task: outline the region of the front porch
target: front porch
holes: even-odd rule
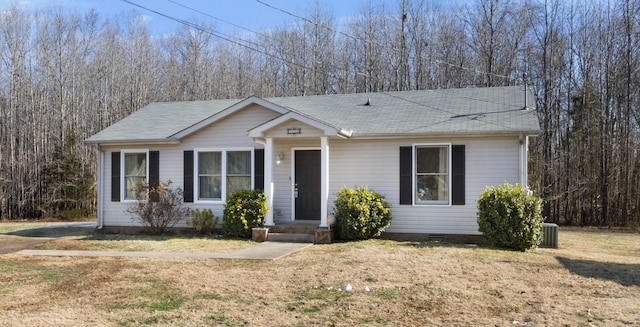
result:
[[[274,138],[265,138],[264,161],[264,190],[269,210],[265,218],[265,226],[276,226],[276,222],[281,223],[293,223],[306,220],[306,224],[315,224],[316,227],[325,228],[329,226],[329,144],[328,137],[324,136],[320,138],[320,147],[286,145],[274,146]],[[317,139],[299,143],[303,145],[316,143]]]
[[[283,224],[290,228],[299,229],[306,225],[312,225],[308,228],[328,229],[330,222],[329,186],[330,182],[330,153],[329,146],[330,140],[349,139],[351,132],[344,131],[293,112],[289,112],[277,118],[249,130],[248,134],[256,143],[264,145],[264,156],[263,187],[269,210],[265,217],[265,226],[280,228]]]

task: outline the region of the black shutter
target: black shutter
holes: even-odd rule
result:
[[[116,202],[120,202],[120,192],[121,188],[120,181],[120,166],[121,162],[120,157],[120,152],[112,152],[111,155],[111,196],[111,201]]]
[[[150,189],[156,189],[159,185],[160,180],[159,175],[159,151],[149,151],[149,185]],[[158,202],[159,198],[157,192],[150,192],[150,201],[154,202]]]
[[[452,205],[465,205],[465,145],[452,145],[452,188],[451,186],[452,194]]]
[[[184,202],[194,202],[194,157],[194,151],[184,151],[184,158],[183,162],[184,166],[184,181],[183,179],[184,187]]]
[[[254,189],[259,190],[264,190],[264,149],[254,149],[254,165],[255,163],[254,172]]]
[[[412,200],[412,188],[413,190],[412,181],[412,147],[400,147],[400,204],[406,204],[411,205],[413,201]]]

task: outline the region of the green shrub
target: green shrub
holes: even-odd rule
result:
[[[197,233],[204,235],[211,235],[218,223],[220,217],[214,216],[211,209],[205,209],[203,210],[198,209],[190,211],[192,219],[186,220],[186,224],[193,227]]]
[[[389,203],[385,201],[385,197],[365,187],[359,187],[356,189],[348,189],[344,186],[337,194],[334,202],[335,208],[335,215],[337,226],[338,237],[345,240],[362,240],[377,237],[391,224],[391,215]]]
[[[228,195],[223,214],[222,226],[223,234],[226,236],[234,237],[251,238],[252,234],[252,228],[257,227],[262,227],[264,224],[264,219],[267,212],[267,208],[266,199],[262,190],[242,190]]]
[[[544,220],[542,214],[542,200],[530,193],[528,189],[519,185],[514,186],[506,183],[497,187],[488,187],[482,192],[478,202],[478,220],[479,229],[494,246],[524,251],[538,245],[542,240],[542,234],[541,225]]]

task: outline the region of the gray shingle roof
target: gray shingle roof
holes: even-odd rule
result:
[[[333,127],[353,132],[353,137],[375,136],[379,137],[403,135],[483,135],[513,133],[538,134],[540,130],[538,119],[535,110],[524,110],[524,87],[511,87],[473,88],[394,92],[366,93],[312,96],[264,98],[265,100]],[[152,103],[100,132],[87,139],[86,143],[137,143],[171,141],[171,136],[241,101],[242,100],[223,100]],[[527,100],[527,107],[535,109],[535,99],[529,90]]]

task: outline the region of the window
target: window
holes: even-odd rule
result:
[[[415,188],[414,192],[416,204],[449,204],[450,176],[450,168],[449,145],[417,145],[415,148]]]
[[[236,150],[231,151],[225,150],[215,151],[201,150],[196,152],[196,179],[197,199],[200,201],[222,201],[230,193],[245,189],[252,189],[252,151]]]
[[[124,200],[136,200],[136,187],[140,185],[143,182],[149,182],[148,171],[148,159],[147,161],[148,152],[137,151],[133,150],[131,151],[123,151],[123,160],[122,164],[123,170],[123,174]]]
[[[241,190],[247,190],[251,189],[251,151],[231,151],[227,153],[227,185],[228,193],[232,193]]]
[[[222,165],[221,152],[202,152],[198,154],[198,184],[199,186],[198,199],[222,199]]]

